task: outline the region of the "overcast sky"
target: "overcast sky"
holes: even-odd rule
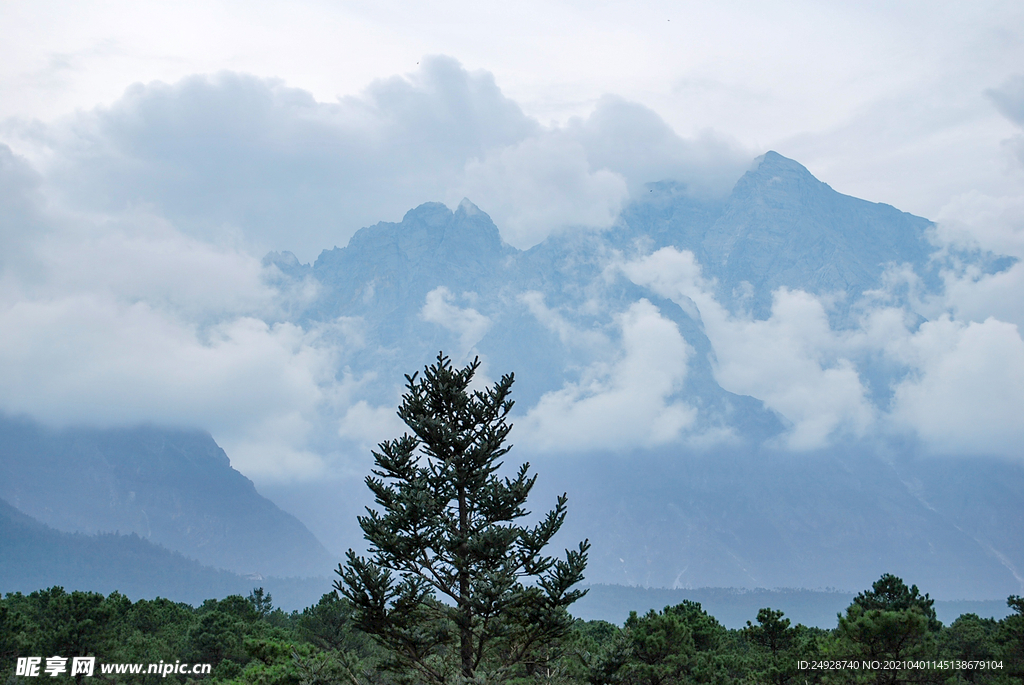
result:
[[[132,83],[175,82],[190,75],[230,71],[277,79],[326,103],[361,94],[375,80],[413,73],[425,55],[449,55],[470,71],[489,71],[504,95],[544,125],[591,113],[602,96],[611,94],[653,109],[682,137],[711,128],[755,155],[772,148],[799,161],[841,191],[933,218],[953,196],[972,190],[998,195],[1017,192],[1023,178],[1003,142],[1019,133],[986,92],[1004,87],[1024,63],[1024,7],[1018,2],[587,2],[373,2],[157,2],[16,0],[0,5],[4,39],[0,48],[0,117],[50,122],[75,111],[113,104]]]
[[[770,148],[799,161],[836,190],[938,220],[943,238],[1024,258],[1024,5],[1019,2],[718,2],[373,2],[64,2],[11,0],[0,4],[0,355],[2,409],[63,422],[112,423],[158,419],[210,428],[241,463],[273,475],[273,459],[315,474],[319,461],[305,437],[323,412],[336,416],[360,404],[356,386],[339,379],[332,354],[313,333],[282,321],[292,293],[275,292],[261,277],[259,259],[269,250],[292,250],[305,262],[378,220],[398,221],[409,208],[436,199],[454,206],[466,195],[493,217],[507,242],[526,249],[565,225],[608,226],[631,194],[648,181],[674,177],[699,194],[724,194],[755,158]],[[1007,358],[1024,370],[1018,326],[1024,321],[1023,273],[1017,269],[996,279],[952,283],[948,308],[957,342],[986,327],[1007,341]],[[622,328],[655,315],[640,304],[615,316]],[[688,421],[682,410],[666,418],[668,427]],[[1011,410],[1023,390],[1010,379]],[[722,319],[722,336],[740,324]]]

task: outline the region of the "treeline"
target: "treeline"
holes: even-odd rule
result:
[[[1020,683],[1024,677],[1024,599],[1012,595],[1007,601],[1015,613],[999,621],[967,613],[945,627],[935,617],[932,599],[888,574],[855,598],[832,630],[793,625],[782,613],[765,607],[743,629],[728,630],[693,601],[640,615],[632,614],[622,627],[601,621],[576,621],[565,638],[538,646],[505,681],[524,685],[533,681],[587,685],[661,685],[751,683],[806,685],[840,683]],[[205,682],[269,685],[405,685],[418,681],[413,673],[402,670],[402,662],[355,626],[352,604],[332,592],[301,612],[286,613],[273,607],[273,599],[259,588],[248,595],[208,601],[197,607],[162,599],[132,601],[118,593],[67,592],[56,587],[25,595],[13,592],[0,600],[0,681],[8,685],[46,681],[157,683],[163,681],[186,683],[195,676],[180,674],[103,674],[100,664],[212,663],[213,669]],[[49,675],[42,671],[49,657],[94,656],[97,665],[93,676]],[[43,657],[39,677],[16,676],[18,657]],[[458,648],[453,646],[452,653],[435,655],[438,660],[450,659],[457,674]],[[423,631],[443,629],[424,624]]]

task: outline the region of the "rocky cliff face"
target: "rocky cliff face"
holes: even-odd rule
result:
[[[721,216],[711,225],[700,244],[700,261],[720,282],[720,296],[735,303],[734,293],[744,281],[752,285],[752,312],[760,318],[769,314],[772,291],[781,286],[819,294],[839,293],[848,305],[866,290],[877,287],[884,270],[891,265],[909,264],[923,275],[929,275],[928,259],[933,250],[925,235],[932,222],[883,204],[872,203],[841,194],[812,176],[802,165],[771,151],[755,161],[755,166],[739,180],[723,208]]]

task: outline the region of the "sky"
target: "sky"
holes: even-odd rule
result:
[[[377,220],[396,221],[422,201],[443,201],[453,208],[466,196],[491,215],[507,242],[524,250],[566,226],[607,227],[644,183],[670,177],[684,182],[698,195],[723,195],[758,155],[770,149],[797,160],[837,190],[939,221],[941,239],[1024,258],[1024,8],[1019,2],[958,3],[684,2],[497,3],[485,2],[8,2],[0,5],[0,236],[0,409],[59,424],[155,421],[207,427],[249,471],[275,477],[274,458],[296,471],[314,475],[322,461],[305,436],[324,410],[359,421],[359,382],[338,378],[337,355],[316,333],[288,322],[287,309],[309,293],[280,292],[266,282],[259,259],[270,250],[291,250],[305,263]],[[960,279],[950,284],[949,322],[934,327],[946,350],[963,350],[973,337],[1000,345],[1015,369],[1024,307],[1018,269],[996,279]],[[911,423],[935,415],[928,399],[943,396],[924,381],[907,391]],[[934,355],[935,379],[964,367],[919,340],[900,354]],[[623,331],[652,314],[639,303],[614,319]],[[683,407],[667,413],[664,426],[686,425],[689,414]],[[1011,374],[1006,406],[1015,411],[1019,382]],[[850,422],[869,422],[855,400]],[[722,336],[741,325],[722,317]]]

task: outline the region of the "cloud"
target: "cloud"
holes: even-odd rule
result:
[[[963,308],[964,292],[952,290],[945,312],[917,326],[917,315],[903,308],[864,301],[862,317],[853,329],[832,329],[823,299],[802,291],[780,288],[774,292],[771,314],[765,321],[727,311],[714,297],[714,284],[704,279],[693,253],[666,248],[620,267],[630,279],[689,308],[695,307],[714,350],[714,374],[725,390],[756,397],[791,422],[785,441],[790,449],[822,448],[844,435],[884,437],[890,431],[917,434],[932,451],[1017,456],[1024,432],[1018,417],[1024,412],[1024,342],[1016,325],[990,316],[981,321],[955,320],[949,311]],[[889,369],[880,377],[890,385],[870,394],[863,378],[872,367]],[[975,292],[977,311],[993,306],[981,292]],[[1012,282],[974,281],[992,285],[991,293],[1012,286]],[[1009,279],[1020,277],[1011,269]]]
[[[851,359],[844,355],[842,340],[830,328],[827,314],[821,301],[808,293],[781,288],[773,294],[771,316],[765,321],[723,316],[723,310],[709,312],[704,318],[706,329],[713,342],[718,363],[714,374],[722,387],[735,393],[757,397],[769,407],[787,418],[793,425],[787,440],[792,449],[811,449],[825,446],[837,431],[861,437],[873,421],[873,409],[865,396],[866,390]]]
[[[28,415],[51,425],[83,424],[105,426],[145,423],[206,428],[230,451],[234,464],[253,477],[311,476],[324,470],[324,461],[309,447],[324,413],[335,402],[340,348],[328,325],[309,329],[280,321],[289,306],[310,293],[277,290],[270,270],[244,251],[186,236],[167,220],[140,207],[106,215],[48,207],[27,162],[2,148],[0,158],[0,197],[4,197],[4,259],[0,283],[0,412]]]
[[[241,238],[261,251],[290,248],[306,261],[333,244],[343,244],[357,228],[401,215],[412,206],[444,197],[446,189],[461,178],[467,159],[483,156],[490,149],[515,144],[540,127],[502,94],[488,72],[469,73],[451,58],[432,57],[414,74],[375,81],[360,96],[343,98],[334,103],[317,102],[308,92],[286,86],[281,81],[225,72],[210,76],[191,76],[173,84],[155,83],[133,85],[113,105],[79,113],[51,124],[20,131],[23,141],[35,150],[46,181],[70,205],[111,213],[143,203],[195,236],[219,240]]]
[[[143,423],[208,427],[228,443],[275,425],[288,425],[291,438],[308,425],[324,398],[324,386],[333,382],[332,352],[317,345],[314,337],[291,324],[271,324],[249,317],[232,318],[204,329],[142,303],[127,304],[90,294],[79,294],[56,298],[8,303],[0,309],[0,325],[6,332],[0,344],[0,409],[13,414],[25,413],[53,424],[119,425]],[[287,468],[282,459],[277,464],[244,452],[231,455],[248,474]]]
[[[394,429],[393,408],[370,405],[346,366],[352,354],[367,346],[361,320],[299,324],[286,322],[317,296],[316,283],[285,280],[274,263],[259,260],[268,248],[291,249],[308,259],[322,248],[344,243],[356,228],[400,215],[416,204],[467,190],[491,203],[504,234],[524,248],[569,225],[609,226],[633,188],[657,174],[696,169],[702,144],[682,141],[651,110],[610,98],[601,102],[590,117],[547,127],[524,115],[486,72],[469,72],[450,57],[430,57],[415,73],[374,81],[359,95],[327,104],[280,81],[227,72],[131,86],[114,103],[45,123],[5,122],[4,134],[17,142],[20,156],[0,143],[0,325],[13,332],[0,341],[0,409],[56,424],[120,425],[138,422],[197,426],[210,430],[247,474],[257,478],[312,477],[331,467],[332,440],[362,447]],[[655,392],[646,403],[661,420],[642,423],[659,441],[690,421],[690,409],[666,399],[667,386],[636,387],[618,370],[592,367],[591,381],[605,385],[603,401],[592,384],[577,399],[591,398],[572,411],[581,420],[637,390]],[[460,356],[468,357],[493,324],[468,295],[437,289],[428,294],[420,315],[455,335]],[[618,365],[638,365],[639,346],[630,333],[650,317],[633,312],[621,320],[625,352]],[[688,349],[673,325],[660,344],[684,358],[671,383],[682,383]],[[608,356],[610,341],[583,336],[591,356]],[[630,155],[648,156],[649,165],[630,163]],[[618,148],[603,137],[626,136]],[[476,382],[487,383],[486,359]],[[641,136],[636,125],[656,128]]]
[[[607,228],[613,223],[628,196],[627,183],[621,175],[604,168],[595,168],[588,159],[587,151],[580,143],[557,131],[530,138],[516,145],[504,148],[481,160],[474,159],[466,164],[464,185],[454,191],[453,195],[465,195],[486,208],[501,228],[504,240],[514,246],[525,249],[537,244],[550,234],[567,226],[579,225],[597,228]]]
[[[544,294],[538,291],[528,291],[519,296],[519,300],[526,305],[531,315],[535,317],[543,326],[557,335],[561,344],[571,349],[580,350],[590,354],[605,355],[610,354],[613,349],[612,343],[605,334],[597,330],[589,329],[582,329],[574,325],[558,310],[549,308],[546,304]]]
[[[732,139],[710,129],[703,130],[694,138],[687,139],[680,136],[652,109],[616,96],[607,95],[600,99],[594,111],[586,118],[573,118],[566,127],[566,134],[580,143],[587,151],[591,166],[612,170],[626,179],[630,193],[644,192],[644,183],[669,179],[677,181],[687,186],[695,195],[724,197],[747,169],[756,152],[745,148]]]
[[[567,451],[608,450],[664,444],[678,439],[696,420],[697,410],[672,397],[683,388],[692,351],[674,323],[663,317],[658,309],[646,299],[642,299],[614,318],[621,333],[621,352],[613,360],[596,363],[584,370],[579,381],[545,394],[518,424],[522,443],[537,449]]]
[[[277,80],[227,73],[134,85],[113,103],[46,124],[4,124],[27,158],[0,144],[0,375],[1,409],[57,423],[82,422],[106,425],[138,421],[199,425],[213,431],[248,474],[277,478],[321,473],[335,441],[364,445],[397,433],[392,406],[373,406],[345,363],[373,337],[358,318],[304,325],[283,322],[317,294],[313,282],[291,285],[257,258],[268,249],[292,249],[307,261],[323,248],[345,243],[355,228],[398,217],[422,201],[470,197],[493,215],[506,240],[525,248],[568,226],[609,227],[623,204],[647,182],[672,177],[700,196],[725,192],[751,157],[736,142],[710,132],[681,137],[652,109],[613,96],[600,98],[588,115],[546,126],[523,113],[487,72],[466,70],[452,58],[430,57],[411,74],[374,81],[358,95],[327,103]],[[863,436],[890,429],[913,432],[940,448],[956,425],[962,444],[1008,454],[1020,440],[1000,407],[1019,408],[1020,325],[1024,325],[1024,265],[995,274],[965,264],[944,272],[946,291],[920,309],[933,321],[921,326],[883,299],[865,304],[859,328],[832,330],[827,302],[797,290],[778,290],[766,321],[725,310],[691,254],[666,249],[620,268],[636,283],[673,300],[702,324],[714,348],[716,378],[729,391],[757,396],[791,423],[786,443],[795,450],[824,446],[842,436]],[[697,411],[680,400],[694,352],[674,324],[646,299],[632,304],[604,329],[584,329],[533,292],[520,299],[539,322],[557,334],[582,370],[577,381],[545,394],[523,421],[534,444],[545,449],[605,449],[670,442],[690,435]],[[1024,209],[1019,200],[966,193],[948,204],[935,231],[940,244],[1024,257]],[[494,323],[469,293],[429,292],[419,314],[453,334],[463,357],[472,353]],[[1021,125],[1019,78],[989,94],[1008,118]],[[874,358],[897,370],[880,393],[869,381],[864,361]],[[965,397],[984,414],[958,423],[957,406]]]
[[[971,191],[952,198],[936,216],[935,241],[940,247],[954,247],[963,250],[980,250],[989,251],[997,255],[1010,255],[1024,260],[1024,196],[993,197],[976,191]]]
[[[1019,128],[1024,129],[1024,75],[1019,74],[1010,78],[999,88],[989,89],[986,93],[1002,114]],[[1018,135],[1004,142],[1014,151],[1020,163],[1024,165],[1024,135]]]
[[[14,154],[8,145],[0,144],[0,219],[0,268],[6,276],[14,268],[22,270],[32,265],[26,263],[30,258],[32,239],[45,231],[38,216],[38,206],[42,200],[39,193],[42,178],[25,159]]]
[[[651,255],[622,266],[624,273],[637,284],[646,286],[686,308],[696,304],[706,333],[714,348],[716,379],[723,388],[737,394],[754,396],[792,423],[786,439],[789,448],[810,449],[825,446],[837,431],[862,436],[873,420],[873,412],[853,363],[844,354],[842,341],[830,328],[827,315],[821,302],[808,293],[780,289],[774,293],[771,317],[765,321],[732,315],[715,300],[713,284],[703,278],[700,267],[692,253],[665,247]]]
[[[1024,326],[1024,250],[1024,197],[994,197],[970,191],[954,198],[939,212],[933,238],[944,254],[953,249],[972,254],[989,252],[994,255],[1014,256],[1018,261],[994,273],[982,269],[976,264],[955,259],[953,266],[943,272],[945,290],[939,303],[940,312],[948,309],[958,320],[981,322],[991,317]]]
[[[713,187],[723,192],[741,173],[750,155],[728,140],[706,133],[691,141],[680,138],[653,110],[612,97],[601,100],[592,114],[563,126],[543,127],[503,94],[488,71],[469,72],[451,57],[431,56],[413,73],[374,81],[360,94],[325,103],[281,81],[228,72],[185,78],[175,83],[134,84],[112,105],[79,112],[49,124],[7,122],[7,133],[36,164],[48,193],[69,207],[107,213],[142,207],[172,222],[178,229],[203,240],[251,246],[252,251],[289,250],[308,262],[322,249],[345,244],[356,229],[384,220],[398,220],[408,209],[427,201],[457,201],[466,195],[491,214],[508,242],[526,249],[552,232],[571,225],[608,227],[632,188],[670,176],[704,190]]]
[[[375,448],[381,442],[396,438],[408,431],[408,427],[397,417],[395,406],[371,406],[366,400],[359,400],[349,407],[339,422],[338,427],[338,435],[343,438],[355,442],[364,451]]]
[[[491,320],[471,307],[461,308],[452,303],[453,295],[447,288],[442,286],[427,293],[421,315],[424,320],[440,325],[458,336],[459,340],[459,360],[467,357],[491,327]]]
[[[682,139],[653,109],[612,96],[604,96],[588,117],[574,117],[564,126],[538,131],[518,144],[497,149],[483,159],[470,160],[465,169],[465,184],[448,194],[452,201],[463,195],[471,197],[492,215],[508,243],[526,250],[551,233],[570,225],[602,229],[611,226],[622,206],[648,183],[672,178],[697,196],[725,196],[749,165],[752,154],[728,138],[707,130],[693,139]]]
[[[1024,344],[1017,326],[991,318],[981,323],[973,322],[966,324],[946,318],[924,323],[916,334],[910,336],[906,352],[917,373],[896,386],[893,420],[911,427],[938,451],[948,453],[992,453],[1019,456],[1020,445],[1024,443],[1024,424],[1020,421],[1024,413]]]

